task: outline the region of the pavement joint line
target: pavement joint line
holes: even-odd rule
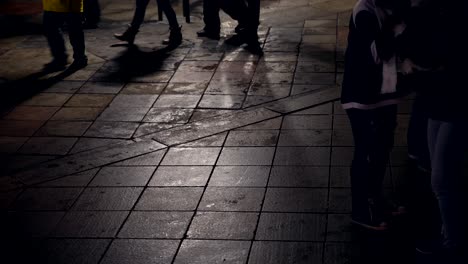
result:
[[[141,138],[134,138],[134,142],[130,142],[120,143],[74,154],[41,163],[30,168],[14,174],[4,180],[6,184],[2,184],[2,191],[7,191],[19,188],[18,181],[26,186],[35,184],[100,167],[163,149],[207,137],[213,135],[292,113],[313,107],[339,99],[339,94],[340,90],[337,86],[333,88],[326,88],[288,97],[277,101],[273,103],[267,103],[250,109],[218,116],[214,118],[209,118],[147,135]],[[245,120],[241,117],[254,113],[253,120]],[[211,123],[214,121],[222,122],[221,126]],[[139,150],[135,148],[142,146],[144,150]],[[132,146],[133,153],[127,153]],[[258,113],[263,114],[258,117]]]

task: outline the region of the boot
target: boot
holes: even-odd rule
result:
[[[129,43],[129,44],[133,44],[134,42],[135,37],[138,32],[138,30],[133,28],[130,24],[127,29],[124,33],[118,34],[114,34],[114,37],[122,41],[125,41]]]
[[[172,46],[172,47],[180,45],[182,42],[182,35],[181,30],[182,26],[179,26],[175,28],[170,27],[170,34],[168,39],[163,40],[162,44],[163,43],[165,45]]]

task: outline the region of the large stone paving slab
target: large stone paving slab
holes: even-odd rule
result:
[[[184,240],[174,263],[181,264],[202,264],[206,263],[221,264],[241,264],[246,262],[251,242],[243,241],[230,241],[208,240]]]
[[[170,264],[177,250],[177,248],[180,242],[176,240],[159,240],[137,239],[118,239],[113,241],[109,249],[103,259],[102,263],[111,264]]]
[[[119,144],[108,147],[104,147],[85,152],[79,153],[43,163],[37,167],[24,170],[16,174],[15,177],[27,184],[32,184],[41,182],[84,171],[140,155],[149,153],[165,147],[165,146],[157,142],[150,140],[145,140],[143,141]]]

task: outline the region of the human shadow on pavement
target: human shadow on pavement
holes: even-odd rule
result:
[[[63,71],[49,77],[46,76],[54,72],[50,72],[42,70],[31,74],[17,80],[9,81],[5,81],[4,83],[0,83],[0,114],[8,110],[24,101],[45,90],[51,87],[55,84],[59,82],[78,71],[77,69],[68,68]]]
[[[114,58],[111,62],[113,65],[113,69],[109,71],[100,71],[101,74],[100,79],[108,81],[116,81],[129,82],[137,78],[142,78],[158,71],[164,70],[164,61],[171,56],[170,52],[178,47],[175,46],[168,46],[157,49],[151,49],[141,48],[136,45],[126,44],[116,44],[112,46],[128,46],[128,49],[121,53],[118,57]]]

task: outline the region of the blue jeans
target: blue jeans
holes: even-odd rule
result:
[[[464,158],[468,151],[468,125],[463,122],[456,123],[452,122],[447,122],[429,119],[428,132],[429,149],[431,158],[432,174],[431,179],[432,187],[438,201],[443,226],[444,246],[448,248],[454,248],[460,246],[464,241],[466,233],[466,215],[467,205],[464,198],[463,181],[467,180],[463,178],[464,162]]]

